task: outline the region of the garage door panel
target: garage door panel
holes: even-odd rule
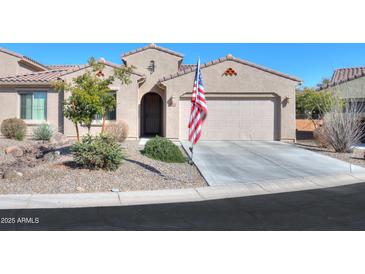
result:
[[[226,100],[222,99],[207,99],[208,109],[208,116],[203,128],[202,140],[274,140],[274,125],[275,103],[274,99],[269,98],[263,99],[255,99],[245,98],[243,99]],[[188,133],[187,127],[190,114],[191,104],[189,100],[180,100],[180,139],[187,139]]]

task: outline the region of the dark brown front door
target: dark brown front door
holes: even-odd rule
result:
[[[157,135],[161,136],[162,114],[162,99],[158,94],[154,93],[147,93],[142,99],[142,135],[147,136],[153,136]]]

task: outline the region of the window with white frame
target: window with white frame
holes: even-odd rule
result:
[[[34,121],[41,122],[47,120],[47,92],[41,91],[27,91],[21,92],[23,91],[19,92],[20,98],[20,118],[24,120]]]

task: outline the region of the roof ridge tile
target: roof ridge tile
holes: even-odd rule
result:
[[[154,49],[168,53],[172,55],[174,55],[182,58],[184,57],[183,54],[173,51],[169,49],[158,46],[156,44],[152,43],[150,44],[145,46],[122,54],[122,58],[129,56],[133,54],[141,52],[148,49]]]

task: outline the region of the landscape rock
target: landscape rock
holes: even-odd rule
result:
[[[53,161],[55,158],[54,154],[51,152],[46,154],[43,156],[43,159],[46,161]]]
[[[49,141],[53,144],[62,145],[67,143],[68,142],[68,138],[63,134],[59,132],[56,132]]]
[[[56,159],[60,156],[60,152],[58,151],[51,151],[53,152],[49,152],[44,155],[43,158],[46,161],[54,161]]]
[[[78,187],[75,189],[79,192],[84,192],[85,190],[85,189],[79,186],[80,187]]]
[[[23,173],[19,172],[15,170],[9,169],[10,170],[6,170],[3,174],[3,178],[6,179],[15,179],[23,176]]]
[[[364,149],[354,148],[352,152],[352,155],[350,155],[354,158],[357,158],[364,159],[365,157],[364,158],[365,154],[365,150]]]
[[[18,146],[11,146],[6,148],[5,147],[5,152],[6,154],[10,154],[15,157],[19,157],[23,156],[23,149],[22,149]]]
[[[38,147],[36,152],[35,157],[36,159],[40,159],[45,157],[45,155],[49,154],[53,152],[55,148],[52,146],[42,145]],[[51,157],[52,156],[48,156],[46,157]]]

